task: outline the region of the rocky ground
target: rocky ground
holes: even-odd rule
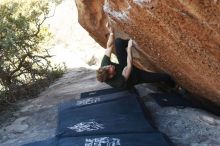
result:
[[[151,98],[146,95],[150,92],[154,92],[156,90],[148,90],[152,88],[150,85],[145,84],[137,87],[139,93],[145,101],[145,105],[150,112],[152,116],[154,123],[158,129],[160,131],[166,134],[172,141],[175,145],[180,146],[220,146],[220,117],[213,114],[203,109],[192,108],[188,107],[184,108],[180,107],[161,107],[156,103],[154,99]]]
[[[0,146],[19,146],[26,143],[46,139],[54,136],[57,124],[57,105],[62,102],[75,98],[76,99],[80,98],[80,93],[92,90],[96,90],[110,87],[105,84],[97,82],[95,78],[95,71],[91,69],[81,68],[77,68],[69,71],[61,78],[40,94],[38,98],[30,99],[27,101],[21,101],[12,108],[0,114]],[[189,108],[180,109],[173,107],[161,107],[151,98],[146,95],[149,93],[158,90],[149,84],[144,84],[142,85],[136,86],[141,96],[144,100],[146,106],[152,114],[152,117],[157,128],[162,132],[166,133],[171,140],[178,146],[220,146],[220,118],[201,109]]]
[[[27,100],[29,101],[21,101],[14,106],[10,109],[0,114],[0,146],[18,146],[29,142],[43,139],[55,136],[57,117],[57,105],[60,103],[69,99],[76,98],[76,99],[80,97],[80,93],[83,92],[96,89],[101,89],[106,87],[106,86],[95,81],[95,75],[94,70],[91,70],[83,68],[80,68],[69,71],[63,77],[53,84],[46,90],[40,94],[38,98]]]

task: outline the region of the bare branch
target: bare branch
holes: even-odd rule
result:
[[[24,54],[26,55],[23,55],[19,64],[17,68],[8,75],[13,76],[13,74],[20,70],[24,62],[28,55],[29,54]]]

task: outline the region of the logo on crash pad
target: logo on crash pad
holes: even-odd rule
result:
[[[101,100],[100,97],[95,97],[97,98],[89,98],[77,101],[76,104],[78,106],[86,105],[96,103],[100,101]]]
[[[81,122],[71,127],[66,127],[69,129],[73,130],[77,132],[92,131],[97,130],[104,129],[104,128],[103,124],[97,123],[96,121],[92,120],[88,122]]]
[[[116,138],[104,137],[99,137],[101,138],[96,138],[90,139],[86,138],[85,142],[85,146],[119,146],[120,144],[120,139]]]

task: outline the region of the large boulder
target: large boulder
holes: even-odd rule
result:
[[[136,41],[140,48],[133,51],[136,52],[134,65],[140,68],[166,72],[172,76],[179,84],[195,95],[213,103],[220,105],[220,0],[160,0],[108,0],[76,0],[76,4],[78,8],[79,22],[101,46],[105,47],[107,39],[105,34],[109,33],[105,27],[107,20],[111,21],[117,37],[127,38],[131,38]]]

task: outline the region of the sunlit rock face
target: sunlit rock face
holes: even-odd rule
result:
[[[104,35],[108,33],[108,29],[107,31],[105,26],[106,20],[106,15],[103,10],[104,0],[75,0],[78,11],[78,18],[79,22],[89,33],[100,45],[104,47],[107,41],[107,37]]]
[[[115,29],[117,37],[127,38],[131,38],[136,41],[140,48],[135,50],[135,60],[134,64],[140,68],[154,70],[163,70],[169,74],[182,86],[192,93],[198,96],[220,105],[220,0],[214,0],[146,0],[98,0],[94,1],[90,0],[76,0],[79,14],[79,22],[99,44],[105,47],[107,39],[105,36],[108,31],[106,30],[105,25],[106,21],[109,19]]]

